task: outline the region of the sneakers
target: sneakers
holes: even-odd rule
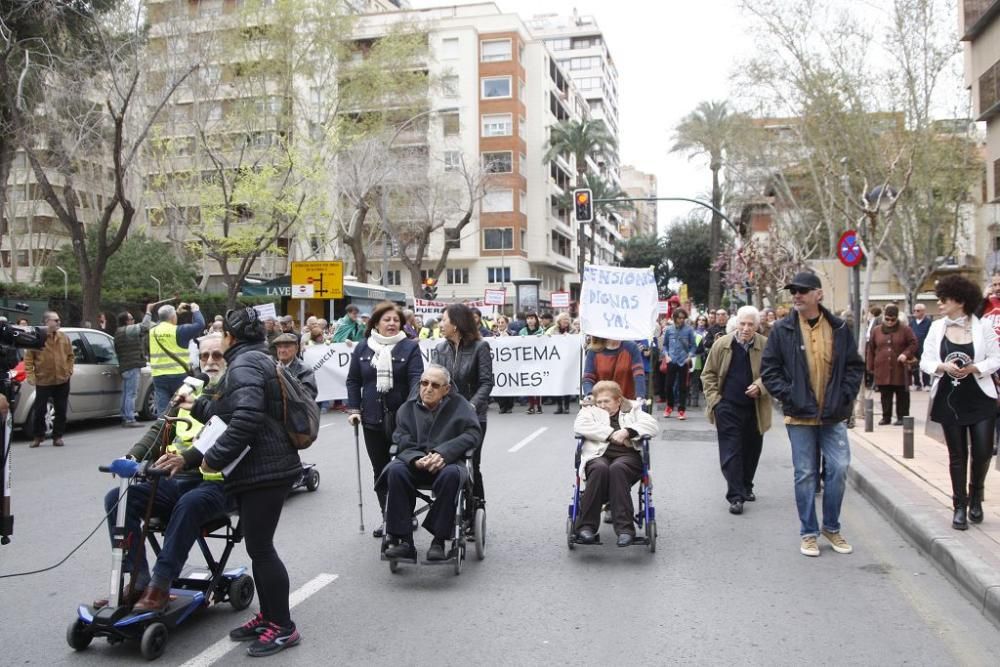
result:
[[[820,554],[816,536],[808,535],[801,538],[800,551],[803,555],[811,557],[818,557]]]
[[[678,420],[682,420],[680,421],[686,420],[686,413],[683,409],[678,412]]]
[[[839,532],[833,533],[823,530],[822,534],[827,541],[829,541],[834,551],[843,554],[852,554],[853,548]]]
[[[293,623],[292,627],[285,628],[273,623],[264,622],[263,629],[255,640],[247,649],[247,654],[252,657],[262,657],[272,655],[286,648],[296,645],[300,640],[300,636]]]
[[[231,631],[229,634],[230,639],[234,641],[243,641],[256,640],[260,634],[265,630],[266,623],[263,618],[262,613],[258,612],[259,613],[243,625]]]
[[[665,407],[663,413],[663,417],[667,418],[671,417],[673,411],[673,407],[667,406],[669,407]]]

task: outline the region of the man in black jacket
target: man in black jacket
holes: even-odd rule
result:
[[[795,480],[795,493],[800,522],[800,552],[807,556],[820,556],[817,537],[820,533],[815,504],[815,494],[818,482],[818,455],[822,453],[825,465],[823,492],[823,535],[838,553],[851,553],[852,547],[841,534],[839,519],[850,458],[849,442],[844,421],[852,414],[854,402],[864,376],[865,364],[859,354],[850,328],[821,305],[823,294],[820,278],[810,272],[799,272],[785,288],[791,292],[794,311],[773,326],[761,361],[761,378],[767,390],[782,406],[791,446]]]
[[[435,536],[427,553],[427,560],[446,560],[444,541],[450,537],[454,528],[457,494],[467,475],[465,466],[459,464],[468,450],[478,448],[481,442],[479,421],[470,403],[460,395],[451,393],[451,376],[444,367],[432,364],[426,367],[421,377],[419,396],[406,401],[397,412],[397,428],[393,438],[398,448],[396,459],[385,468],[378,484],[387,486],[386,527],[391,543],[384,553],[389,559],[414,559],[416,555],[412,531],[412,519],[418,486],[432,486],[435,500],[422,525]]]

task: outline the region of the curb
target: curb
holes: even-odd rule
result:
[[[893,523],[896,527],[970,596],[979,607],[981,612],[1000,626],[1000,572],[976,553],[942,521],[940,504],[913,502],[902,495],[896,497],[891,492],[896,487],[874,467],[887,467],[877,460],[873,466],[852,457],[847,476],[855,488]]]

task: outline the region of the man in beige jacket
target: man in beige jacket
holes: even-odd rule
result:
[[[742,514],[744,502],[754,502],[753,482],[762,449],[763,434],[770,428],[772,411],[771,399],[760,378],[761,359],[767,339],[757,332],[759,325],[759,312],[752,306],[744,306],[737,311],[735,332],[722,336],[713,344],[701,375],[701,379],[707,403],[707,417],[717,428],[721,468],[728,487],[726,496],[731,514]]]
[[[53,311],[48,311],[44,315],[47,334],[44,346],[41,350],[27,350],[24,359],[27,382],[35,386],[34,406],[32,412],[34,439],[30,447],[38,447],[44,438],[46,428],[45,420],[49,399],[53,403],[55,414],[52,433],[53,446],[62,447],[63,442],[70,389],[70,379],[74,370],[74,352],[68,337],[60,331],[60,315]]]

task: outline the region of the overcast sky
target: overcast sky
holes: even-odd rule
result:
[[[544,13],[571,14],[574,6],[581,15],[593,15],[603,32],[620,76],[621,161],[658,176],[659,195],[701,198],[710,190],[711,178],[705,161],[688,161],[684,156],[669,153],[673,126],[701,101],[727,98],[729,89],[729,76],[736,61],[750,53],[753,44],[744,33],[744,24],[734,0],[497,0],[497,4],[504,13],[516,13],[526,19]],[[693,207],[689,204],[661,202],[659,212],[661,230],[672,218],[683,216]],[[448,2],[429,0],[410,0],[413,7],[420,8],[454,4],[474,4],[475,0]]]

